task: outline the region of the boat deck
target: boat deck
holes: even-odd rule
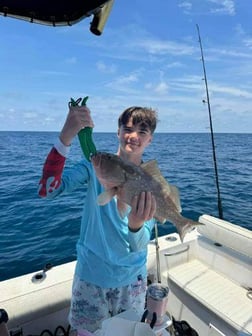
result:
[[[184,264],[182,264],[173,268],[169,271],[169,280],[175,283],[190,295],[208,307],[212,311],[218,315],[229,324],[233,326],[235,330],[241,330],[250,334],[252,334],[252,301],[248,294],[248,290],[244,288],[217,272],[210,268],[205,264],[198,260],[194,259]]]

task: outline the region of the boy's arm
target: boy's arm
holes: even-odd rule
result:
[[[137,231],[136,232],[132,231],[129,229],[128,237],[130,246],[132,252],[140,251],[141,250],[146,249],[151,237],[152,230],[156,221],[155,219],[151,219],[151,220],[145,222],[145,224]]]
[[[43,197],[47,197],[51,194],[58,189],[61,183],[61,178],[65,163],[67,155],[70,149],[70,146],[65,146],[59,139],[58,141],[51,150],[48,155],[44,164],[42,176],[39,183],[39,196]]]
[[[61,190],[60,186],[62,186],[61,182],[61,178],[63,171],[66,158],[69,151],[71,143],[73,139],[78,133],[82,129],[86,127],[94,127],[94,125],[90,115],[90,110],[85,106],[71,106],[68,113],[65,123],[60,133],[60,138],[50,152],[48,156],[44,165],[42,177],[39,183],[39,195],[42,197],[53,197],[57,195]],[[70,187],[68,182],[69,191],[73,186],[75,182],[76,186],[82,178],[86,179],[85,172],[81,174],[85,176],[84,177],[80,174],[74,177],[71,182],[72,186]],[[66,187],[64,184],[64,188]]]

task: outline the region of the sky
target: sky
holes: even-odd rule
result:
[[[204,56],[214,132],[252,133],[252,0],[157,0],[153,1],[139,0],[130,1],[122,0],[115,0],[111,13],[101,36],[95,36],[89,30],[91,18],[87,18],[70,27],[51,27],[6,17],[0,16],[0,131],[60,131],[67,116],[69,99],[89,96],[88,104],[95,124],[94,132],[117,132],[117,117],[126,108],[134,105],[151,107],[157,110],[159,119],[157,132],[209,132],[209,119],[206,101],[206,93],[198,33],[195,25],[199,26]]]

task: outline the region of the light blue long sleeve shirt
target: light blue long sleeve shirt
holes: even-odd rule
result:
[[[61,183],[58,189],[54,190],[48,197],[53,198],[60,194],[69,193],[87,183],[87,192],[81,222],[80,236],[77,245],[77,261],[75,273],[83,280],[104,288],[113,288],[125,286],[136,282],[139,278],[146,277],[147,273],[146,267],[147,255],[147,247],[155,221],[154,219],[145,222],[142,228],[136,232],[129,231],[128,226],[128,217],[121,217],[117,209],[117,200],[115,196],[108,204],[100,207],[97,203],[97,196],[105,190],[96,177],[95,172],[91,163],[84,159],[71,168],[64,170]]]

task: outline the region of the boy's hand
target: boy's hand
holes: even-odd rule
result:
[[[154,215],[156,211],[156,202],[155,198],[152,194],[151,192],[141,192],[138,196],[134,196],[131,208],[131,212],[129,213],[128,220],[128,225],[130,230],[133,231],[138,231],[142,226],[144,222],[151,219]]]
[[[90,110],[85,106],[71,106],[64,125],[60,134],[60,139],[65,146],[69,146],[71,143],[73,138],[78,134],[80,130],[86,127],[94,127],[94,123],[93,122],[90,114]]]

